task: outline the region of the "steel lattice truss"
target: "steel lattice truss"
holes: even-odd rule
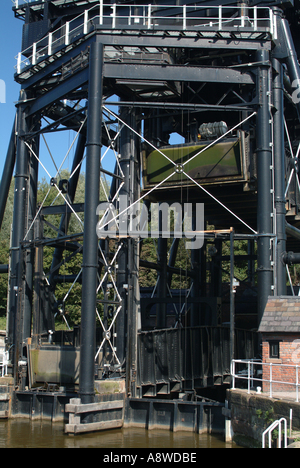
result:
[[[160,329],[188,325],[219,325],[223,321],[219,305],[211,315],[207,312],[210,300],[229,294],[232,305],[233,275],[227,292],[222,291],[222,274],[227,273],[222,255],[222,242],[248,241],[248,274],[240,282],[253,292],[258,284],[258,295],[262,304],[268,295],[279,294],[290,272],[287,265],[280,266],[288,235],[289,246],[297,246],[299,194],[298,162],[300,139],[296,125],[298,108],[291,84],[299,72],[295,48],[289,56],[278,38],[284,33],[288,45],[291,37],[286,22],[276,9],[266,7],[214,6],[209,10],[203,4],[159,7],[152,5],[106,4],[102,2],[81,2],[76,13],[68,14],[69,3],[53,0],[53,6],[63,15],[55,30],[47,30],[32,43],[29,32],[24,35],[22,51],[17,58],[16,79],[22,85],[17,114],[17,175],[15,205],[22,216],[14,221],[15,236],[12,241],[10,284],[9,346],[18,334],[17,361],[23,357],[26,341],[31,334],[29,324],[16,332],[14,314],[19,314],[21,323],[30,323],[28,317],[33,315],[33,335],[51,341],[54,330],[54,318],[60,315],[69,330],[68,311],[76,304],[79,315],[85,313],[83,294],[86,270],[93,269],[97,283],[94,294],[98,332],[93,357],[103,376],[110,372],[124,372],[127,358],[133,382],[137,371],[137,348],[134,344],[138,331],[148,327]],[[184,216],[174,216],[174,228],[169,239],[160,233],[153,241],[156,261],[143,257],[144,240],[152,235],[147,223],[154,212],[150,204],[204,204],[204,222],[196,229],[194,217],[189,230],[203,236],[202,252],[189,251],[184,269],[187,280],[179,292],[172,288],[172,276],[184,271],[178,259],[182,245]],[[39,16],[48,12],[42,1],[33,3],[29,12],[25,3],[15,2],[16,16],[25,18],[27,29]],[[140,295],[139,274],[141,267],[153,271],[155,278],[147,298]],[[102,231],[97,240],[96,258],[89,262],[83,259],[90,237],[94,239],[96,228]],[[94,233],[87,232],[87,205],[96,200],[101,208],[94,214]],[[90,181],[86,176],[91,159],[96,158],[100,168]],[[44,175],[47,183],[38,205],[35,185]],[[214,123],[225,124],[221,134],[207,133]],[[167,325],[168,307],[175,311],[172,325]],[[50,248],[52,253],[51,266],[44,261]],[[92,55],[100,43],[103,57]],[[218,150],[228,143],[228,149],[219,156]],[[93,194],[88,195],[90,186],[100,187]],[[85,194],[78,192],[84,178]],[[91,128],[96,121],[98,126],[91,138]],[[254,285],[254,265],[259,278]],[[156,322],[153,326],[153,310],[156,306]],[[22,191],[26,193],[24,200],[17,196]]]

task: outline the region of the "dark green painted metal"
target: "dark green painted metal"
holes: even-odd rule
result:
[[[192,144],[172,145],[160,148],[160,151],[154,150],[147,155],[146,151],[143,152],[144,174],[144,182],[145,188],[151,187],[161,182],[174,172],[174,175],[166,181],[166,185],[192,183],[184,174],[176,171],[176,164],[183,164],[190,159],[195,158],[183,165],[183,171],[196,180],[201,180],[201,183],[218,183],[226,181],[244,180],[246,173],[246,169],[243,164],[242,145],[241,138],[230,138],[221,143],[217,143],[205,150],[204,149],[210,142],[199,142],[199,144]],[[195,157],[202,149],[204,151]],[[166,154],[166,159],[161,153]],[[174,164],[168,160],[174,161]]]

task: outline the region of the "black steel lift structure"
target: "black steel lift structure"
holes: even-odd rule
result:
[[[13,379],[11,414],[34,414],[39,409],[55,417],[74,396],[68,409],[78,423],[78,414],[96,430],[97,381],[124,380],[128,415],[142,402],[146,420],[161,397],[177,408],[188,394],[199,400],[202,390],[229,382],[231,358],[254,358],[259,349],[254,338],[269,295],[285,295],[289,264],[300,250],[298,157],[300,146],[300,72],[298,62],[299,1],[196,1],[183,0],[159,2],[83,0],[14,0],[14,15],[24,21],[21,51],[17,58],[15,80],[22,86],[0,189],[1,223],[13,174],[15,184],[7,320],[8,369]],[[65,332],[55,331],[54,316],[60,314],[67,322],[68,301],[75,291],[81,306],[81,326]],[[55,169],[48,168],[42,145],[48,134],[65,134],[71,145],[64,159],[50,152]],[[37,185],[44,175],[57,196],[54,204],[45,199],[37,205]],[[76,190],[80,174],[85,176],[85,199],[76,203]],[[234,269],[242,261],[248,265],[248,277],[240,279]],[[65,159],[73,156],[68,180],[61,173]],[[156,259],[148,258],[144,250],[152,239],[155,245]],[[64,297],[57,297],[57,285],[67,282],[70,287]],[[53,250],[52,266],[44,265],[44,249]],[[152,283],[140,284],[140,271],[151,273]],[[119,410],[123,405],[106,401],[104,408]],[[236,255],[236,245],[247,245],[243,255]],[[179,278],[180,288],[171,286],[174,277]],[[77,230],[68,231],[71,219]],[[68,262],[72,262],[72,272],[67,270]]]

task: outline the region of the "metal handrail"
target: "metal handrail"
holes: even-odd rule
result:
[[[0,361],[0,367],[2,367],[2,377],[7,374],[8,360],[9,355],[8,351],[4,351],[4,352],[0,354],[0,356],[3,358]]]
[[[278,449],[279,448],[281,448],[281,423],[284,422],[284,448],[287,448],[287,420],[284,418],[280,418],[280,419],[275,421],[263,432],[262,437],[262,448],[266,448],[265,445],[265,437],[267,433],[268,435],[268,448],[272,448],[271,445],[271,434],[276,427],[279,426]]]
[[[280,364],[272,363],[265,363],[260,360],[251,359],[251,360],[235,359],[231,361],[231,375],[232,389],[235,389],[236,381],[238,379],[247,381],[247,393],[249,394],[254,381],[263,383],[264,382],[269,383],[269,395],[271,399],[273,395],[273,384],[280,384],[285,385],[294,386],[296,391],[296,402],[299,402],[299,365]],[[272,371],[274,367],[291,368],[295,368],[295,381],[291,381],[277,380],[273,379],[273,375]],[[270,368],[269,377],[268,379],[255,375],[255,366],[268,367]],[[236,372],[236,364],[242,364],[246,365],[247,372],[240,373]]]
[[[147,30],[159,28],[165,29],[171,26],[163,22],[175,21],[176,30],[183,31],[202,27],[206,30],[213,29],[220,31],[226,31],[227,25],[231,30],[233,20],[238,32],[246,28],[251,31],[258,32],[260,22],[263,22],[264,30],[269,31],[272,36],[276,36],[276,21],[272,10],[267,7],[248,7],[247,17],[244,13],[243,6],[234,6],[240,16],[227,18],[225,10],[232,11],[232,7],[216,6],[210,6],[210,11],[216,11],[216,15],[212,17],[200,16],[195,16],[195,11],[201,12],[206,10],[208,6],[171,6],[177,14],[166,17],[153,14],[153,4],[139,5],[140,15],[134,14],[136,6],[127,4],[128,15],[118,15],[118,9],[125,6],[114,4],[104,4],[103,0],[99,0],[99,2],[59,28],[21,52],[16,57],[17,61],[16,70],[19,75],[24,67],[36,65],[39,60],[50,56],[68,46],[80,36],[88,34],[89,30],[89,25],[99,23],[103,29],[113,30],[118,29],[135,30],[139,25]],[[261,10],[267,13],[262,17],[258,17]],[[108,9],[111,14],[104,14],[104,9]],[[193,16],[189,18],[189,11],[193,11]],[[22,56],[30,55],[30,56],[22,61]],[[189,21],[193,22],[192,26],[187,25]],[[164,9],[164,4],[159,6]],[[268,26],[264,27],[267,22]]]

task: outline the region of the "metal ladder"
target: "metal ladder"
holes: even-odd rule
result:
[[[262,448],[266,448],[265,443],[265,436],[268,435],[268,448],[272,448],[271,439],[271,435],[274,429],[275,430],[279,425],[279,427],[278,448],[282,448],[281,446],[281,437],[282,429],[281,431],[282,426],[281,426],[283,421],[284,425],[284,446],[283,448],[287,448],[287,420],[284,418],[279,418],[281,419],[275,421],[263,432],[262,437]]]

